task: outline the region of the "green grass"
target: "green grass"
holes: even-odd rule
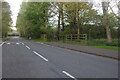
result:
[[[70,41],[72,40],[65,41],[63,42],[62,40],[57,42],[72,44],[85,46],[89,46],[93,47],[106,49],[113,50],[120,50],[120,47],[112,46],[107,46],[105,42],[99,43],[97,39],[96,43],[95,41],[83,41],[85,40],[79,41]]]
[[[29,39],[35,42],[46,42],[46,40],[36,39]]]
[[[106,49],[115,50],[120,50],[120,47],[118,47],[118,43],[119,45],[118,40],[114,39],[112,43],[110,43],[106,42],[103,38],[103,40],[98,40],[88,41],[87,46],[92,46],[93,47]],[[108,46],[108,44],[109,44],[109,45]]]
[[[33,41],[36,42],[52,42],[52,40],[48,40],[38,39],[28,39]]]
[[[112,46],[107,46],[105,42],[104,44],[105,40],[103,43],[103,40],[101,44],[101,41],[99,44],[99,40],[95,41],[84,41],[86,40],[79,41],[75,40],[77,41],[66,40],[68,41],[64,40],[65,41],[62,40],[60,40],[56,42],[64,43],[71,44],[72,44],[84,46],[89,46],[99,48],[107,49],[112,50],[117,50],[115,51],[120,50],[120,47]],[[55,41],[51,40],[47,40],[35,39],[29,39],[36,42],[55,42]]]
[[[10,38],[12,38],[8,36],[3,38],[1,39],[4,40],[5,40]]]
[[[118,50],[119,49],[120,51],[120,47],[108,46],[91,46],[93,47],[106,49],[114,50]]]
[[[98,44],[96,43],[92,44],[94,43],[89,44],[91,43],[87,44],[87,46],[92,46],[93,47],[106,49],[114,50],[118,50],[119,49],[120,51],[120,47],[114,46],[108,46],[104,44]]]
[[[86,45],[86,41],[80,41],[82,42],[78,41],[74,41],[68,40],[65,41],[61,40],[57,42],[67,43],[70,44],[81,45],[85,46]]]

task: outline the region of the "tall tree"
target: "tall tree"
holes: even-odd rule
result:
[[[25,37],[40,38],[41,33],[42,34],[45,34],[47,29],[49,26],[47,26],[48,22],[48,16],[49,18],[48,9],[50,4],[47,2],[43,2],[39,3],[35,2],[26,2],[28,3],[23,3],[22,7],[21,8],[20,12],[18,16],[17,24],[17,28],[21,31],[21,35],[22,33],[23,35],[22,31],[23,33],[24,31],[24,35]]]
[[[104,24],[106,31],[107,40],[108,42],[112,42],[111,32],[108,21],[108,7],[109,3],[107,2],[102,2],[103,14],[103,18]]]
[[[2,33],[2,1],[0,1],[0,39],[1,41]]]
[[[119,19],[118,20],[118,26],[119,24],[118,28],[119,26],[118,31],[118,35],[120,35],[120,0],[118,3],[118,15]],[[118,37],[119,38],[120,40],[120,37]]]
[[[3,3],[2,1],[2,36],[3,38],[7,36],[7,32],[8,33],[12,23],[11,16],[11,12],[10,7],[8,3],[4,1]]]
[[[83,32],[79,30],[82,28],[82,25],[87,24],[93,23],[95,20],[95,16],[96,18],[97,13],[93,8],[92,10],[92,5],[86,2],[77,2],[73,3],[69,4],[70,3],[66,4],[66,14],[67,18],[66,22],[67,22],[71,25],[69,26],[73,26],[70,28],[73,28],[73,32],[75,32],[72,34],[76,34],[74,33],[79,34]]]

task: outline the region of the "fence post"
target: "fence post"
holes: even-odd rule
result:
[[[77,40],[79,40],[80,34],[77,34]]]
[[[87,40],[87,33],[85,36],[85,40]]]
[[[67,34],[66,36],[66,41],[67,39]]]
[[[71,35],[71,41],[72,39],[72,33]]]

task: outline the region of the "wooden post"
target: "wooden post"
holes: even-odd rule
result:
[[[87,34],[85,34],[85,40],[87,40]]]
[[[72,33],[71,35],[71,41],[72,39]]]
[[[66,36],[66,41],[67,39],[67,34]]]

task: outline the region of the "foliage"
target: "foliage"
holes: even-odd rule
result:
[[[48,12],[49,3],[43,3],[45,2],[41,3],[35,3],[37,2],[31,3],[32,2],[27,3],[23,2],[22,7],[18,16],[17,23],[17,27],[21,34],[21,36],[23,36],[35,38],[39,38],[41,34],[42,34],[46,33],[47,29],[51,26],[46,25],[48,24],[47,20],[49,16],[47,12]]]
[[[47,35],[47,39],[52,39],[50,40],[56,39],[60,40],[58,39],[62,36],[65,36],[67,34],[82,34],[80,33],[86,34],[88,35],[88,39],[97,39],[106,38],[106,29],[104,26],[104,14],[100,15],[97,10],[93,9],[93,4],[92,4],[88,2],[50,2],[23,2],[18,16],[17,22],[17,26],[18,30],[21,34],[21,36],[27,37],[38,38],[43,38],[41,37],[44,33],[45,34]],[[113,28],[118,26],[118,19],[111,13],[107,13],[107,22],[108,22],[112,33],[112,37],[117,39],[118,31]],[[63,37],[63,38],[64,39],[66,37]]]
[[[9,4],[6,2],[2,2],[2,35],[3,39],[5,37],[7,37],[7,33],[9,32],[12,22],[11,17],[11,12]]]

